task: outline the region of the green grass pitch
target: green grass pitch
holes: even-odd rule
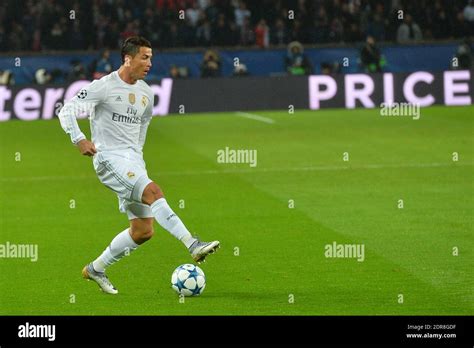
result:
[[[58,120],[26,122],[14,121],[0,124],[0,243],[38,244],[39,260],[0,258],[0,315],[470,315],[474,314],[473,239],[474,183],[474,111],[472,107],[434,107],[421,109],[421,117],[418,121],[407,117],[381,117],[378,110],[337,110],[284,112],[268,111],[254,113],[274,120],[273,124],[241,117],[234,113],[183,115],[155,118],[150,126],[144,153],[149,174],[163,189],[169,203],[191,231],[205,240],[220,239],[222,248],[202,265],[207,277],[207,286],[201,297],[187,298],[183,304],[170,287],[171,273],[178,265],[193,262],[183,245],[155,223],[155,237],[107,271],[120,293],[116,296],[102,294],[96,284],[81,279],[81,268],[101,253],[115,235],[129,225],[125,214],[120,214],[115,194],[100,184],[94,173],[90,157],[82,157],[63,132]],[[217,163],[217,150],[226,148],[258,150],[257,165]],[[364,244],[365,260],[325,257],[325,245],[334,243]],[[80,127],[89,134],[88,120],[81,120]],[[453,152],[458,154],[458,161],[453,161]],[[346,151],[350,160],[342,160]],[[184,200],[184,208],[179,207],[180,200]]]

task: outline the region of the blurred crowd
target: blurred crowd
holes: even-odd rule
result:
[[[138,34],[147,37],[156,48],[227,46],[249,46],[268,47],[278,45],[286,45],[294,41],[306,44],[363,42],[370,35],[376,42],[391,41],[403,43],[414,41],[461,38],[474,35],[474,0],[241,0],[40,0],[0,0],[0,51],[34,51],[51,50],[118,49],[122,41],[129,36]]]

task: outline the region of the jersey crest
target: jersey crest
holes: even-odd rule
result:
[[[147,105],[147,98],[146,96],[142,96],[141,103],[143,107],[146,107]]]
[[[134,93],[129,93],[129,100],[130,104],[133,104],[131,105],[135,104],[136,98]]]

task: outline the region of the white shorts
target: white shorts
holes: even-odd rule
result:
[[[143,157],[132,150],[125,150],[121,152],[99,152],[94,156],[93,161],[94,168],[100,181],[107,187],[117,194],[119,202],[119,210],[123,213],[127,213],[129,220],[140,218],[151,218],[153,215],[149,206],[140,202],[145,188],[152,181],[148,176],[145,164]]]

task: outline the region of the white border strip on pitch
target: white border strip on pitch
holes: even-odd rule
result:
[[[218,170],[217,169],[189,171],[165,171],[157,173],[149,173],[153,176],[172,176],[195,175],[218,174],[235,174],[258,173],[294,172],[313,171],[328,171],[351,170],[379,169],[398,168],[425,168],[448,167],[453,167],[451,168],[474,166],[474,163],[458,163],[454,164],[448,163],[410,163],[405,164],[382,164],[350,165],[340,166],[342,165],[322,166],[296,167],[286,168],[238,168]],[[98,178],[96,176],[91,174],[92,175],[76,176],[48,176],[26,177],[14,177],[0,178],[0,182],[42,181],[55,180],[73,180],[94,179]]]
[[[235,112],[236,115],[242,117],[246,118],[263,122],[270,124],[276,123],[275,122],[273,119],[258,115],[254,114],[247,113],[243,112]]]

